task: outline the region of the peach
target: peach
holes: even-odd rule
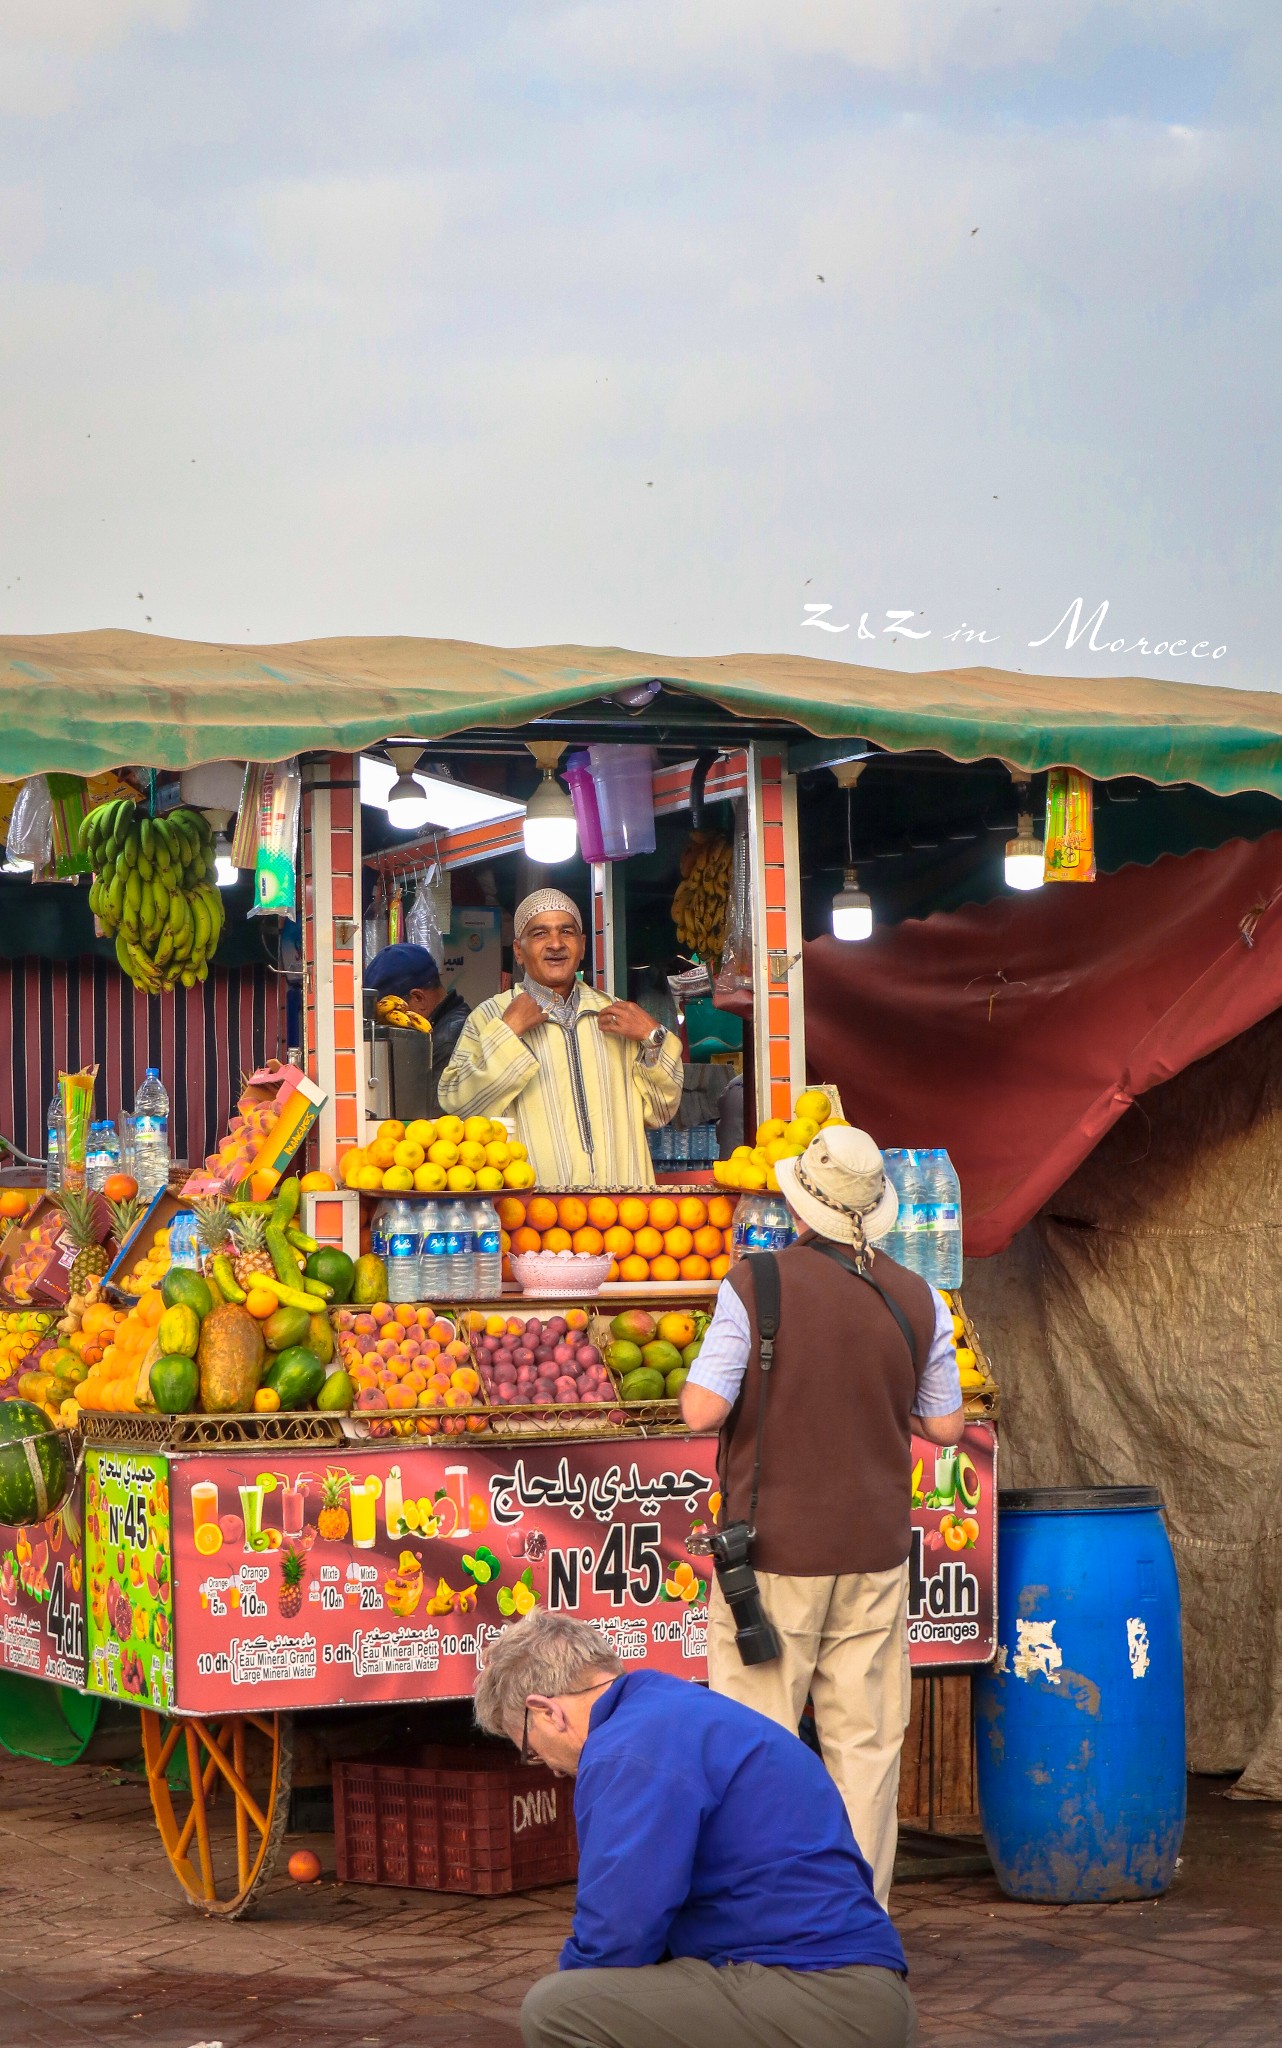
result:
[[[479,1433],[484,1431],[488,1426],[486,1417],[479,1414],[469,1414],[466,1419],[465,1429],[470,1433]]]
[[[451,1374],[451,1384],[453,1388],[471,1394],[479,1392],[481,1383],[479,1376],[470,1366],[461,1366]]]
[[[470,1330],[479,1332],[485,1330],[488,1324],[488,1319],[485,1311],[474,1309],[467,1312],[466,1327]]]
[[[367,1313],[362,1313],[355,1316],[353,1323],[353,1330],[359,1334],[375,1334],[378,1326],[375,1318]]]
[[[429,1306],[419,1306],[415,1312],[416,1321],[419,1328],[427,1331],[435,1320],[435,1311]]]
[[[437,1390],[428,1387],[418,1391],[418,1407],[425,1410],[434,1409],[440,1407],[440,1396]]]
[[[402,1384],[418,1393],[426,1389],[426,1378],[422,1373],[416,1370],[412,1370],[405,1374]]]
[[[523,1335],[525,1327],[524,1322],[510,1317],[505,1324],[505,1334],[514,1337],[519,1337]],[[490,1334],[500,1334],[497,1330]]]
[[[355,1404],[358,1411],[383,1410],[388,1407],[388,1401],[382,1390],[376,1387],[362,1387],[357,1394]]]
[[[390,1339],[382,1339],[376,1347],[376,1354],[384,1360],[395,1356],[398,1348],[394,1341]]]
[[[345,1332],[353,1330],[355,1320],[354,1312],[347,1308],[341,1308],[336,1311],[335,1320],[338,1329]]]
[[[439,1344],[444,1345],[452,1341],[456,1335],[452,1325],[437,1318],[431,1325],[429,1329],[429,1336]]]
[[[416,1420],[417,1433],[424,1436],[429,1436],[438,1432],[439,1424],[437,1417],[420,1415]]]
[[[389,1408],[396,1409],[412,1408],[415,1404],[415,1395],[413,1390],[397,1383],[387,1390],[387,1400]]]
[[[588,1327],[589,1319],[588,1313],[581,1308],[571,1307],[566,1310],[565,1317],[567,1328],[575,1331],[584,1329]]]
[[[445,1355],[450,1358],[459,1362],[467,1362],[471,1355],[469,1346],[460,1340],[455,1340],[445,1346]]]
[[[404,1328],[414,1324],[415,1320],[415,1310],[413,1306],[408,1304],[398,1304],[394,1312],[394,1320]]]
[[[429,1386],[441,1392],[447,1391],[451,1384],[450,1376],[446,1373],[437,1371],[430,1376],[427,1382]]]
[[[392,1317],[388,1317],[380,1322],[378,1333],[381,1339],[392,1338],[399,1341],[401,1333],[401,1325]]]

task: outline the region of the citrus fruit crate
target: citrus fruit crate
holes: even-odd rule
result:
[[[423,1751],[421,1764],[409,1767],[363,1761],[335,1762],[333,1772],[337,1873],[340,1881],[489,1896],[562,1884],[575,1878],[578,1859],[571,1784],[542,1767],[522,1766],[505,1753],[431,1746]]]
[[[344,1441],[343,1414],[305,1411],[280,1411],[272,1413],[224,1414],[185,1413],[172,1415],[83,1411],[80,1417],[80,1431],[88,1443],[123,1444],[180,1450],[230,1450],[257,1445],[312,1447],[339,1447]]]

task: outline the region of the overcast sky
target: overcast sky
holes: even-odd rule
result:
[[[1277,0],[453,0],[5,0],[0,20],[0,632],[124,625],[185,637],[269,641],[358,632],[617,644],[674,652],[780,649],[917,667],[961,665],[1159,675],[1272,689],[1282,682],[1278,466],[1282,49]],[[1063,614],[1076,598],[1125,654],[1066,648]],[[964,624],[998,637],[979,646],[946,637]]]

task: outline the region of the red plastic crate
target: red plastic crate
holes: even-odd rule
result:
[[[476,1750],[425,1749],[421,1766],[411,1767],[365,1762],[336,1762],[333,1770],[337,1873],[342,1881],[491,1896],[564,1883],[577,1875],[577,1843],[573,1815],[573,1785],[544,1768],[520,1765],[502,1754]]]

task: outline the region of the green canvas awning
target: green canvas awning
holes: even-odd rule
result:
[[[107,629],[80,634],[0,638],[0,775],[12,779],[51,769],[88,773],[135,762],[177,769],[220,758],[274,759],[321,748],[360,750],[393,734],[438,739],[478,726],[510,728],[652,677],[740,717],[783,719],[824,738],[861,737],[894,751],[931,747],[961,762],[998,756],[1031,771],[1067,762],[1102,780],[1130,773],[1157,783],[1190,782],[1222,795],[1254,789],[1282,797],[1282,696],[1147,679],[1051,677],[980,668],[916,675],[778,653],[679,658],[610,648],[556,647],[505,649],[464,642],[403,638],[332,639],[261,648],[202,644]]]

